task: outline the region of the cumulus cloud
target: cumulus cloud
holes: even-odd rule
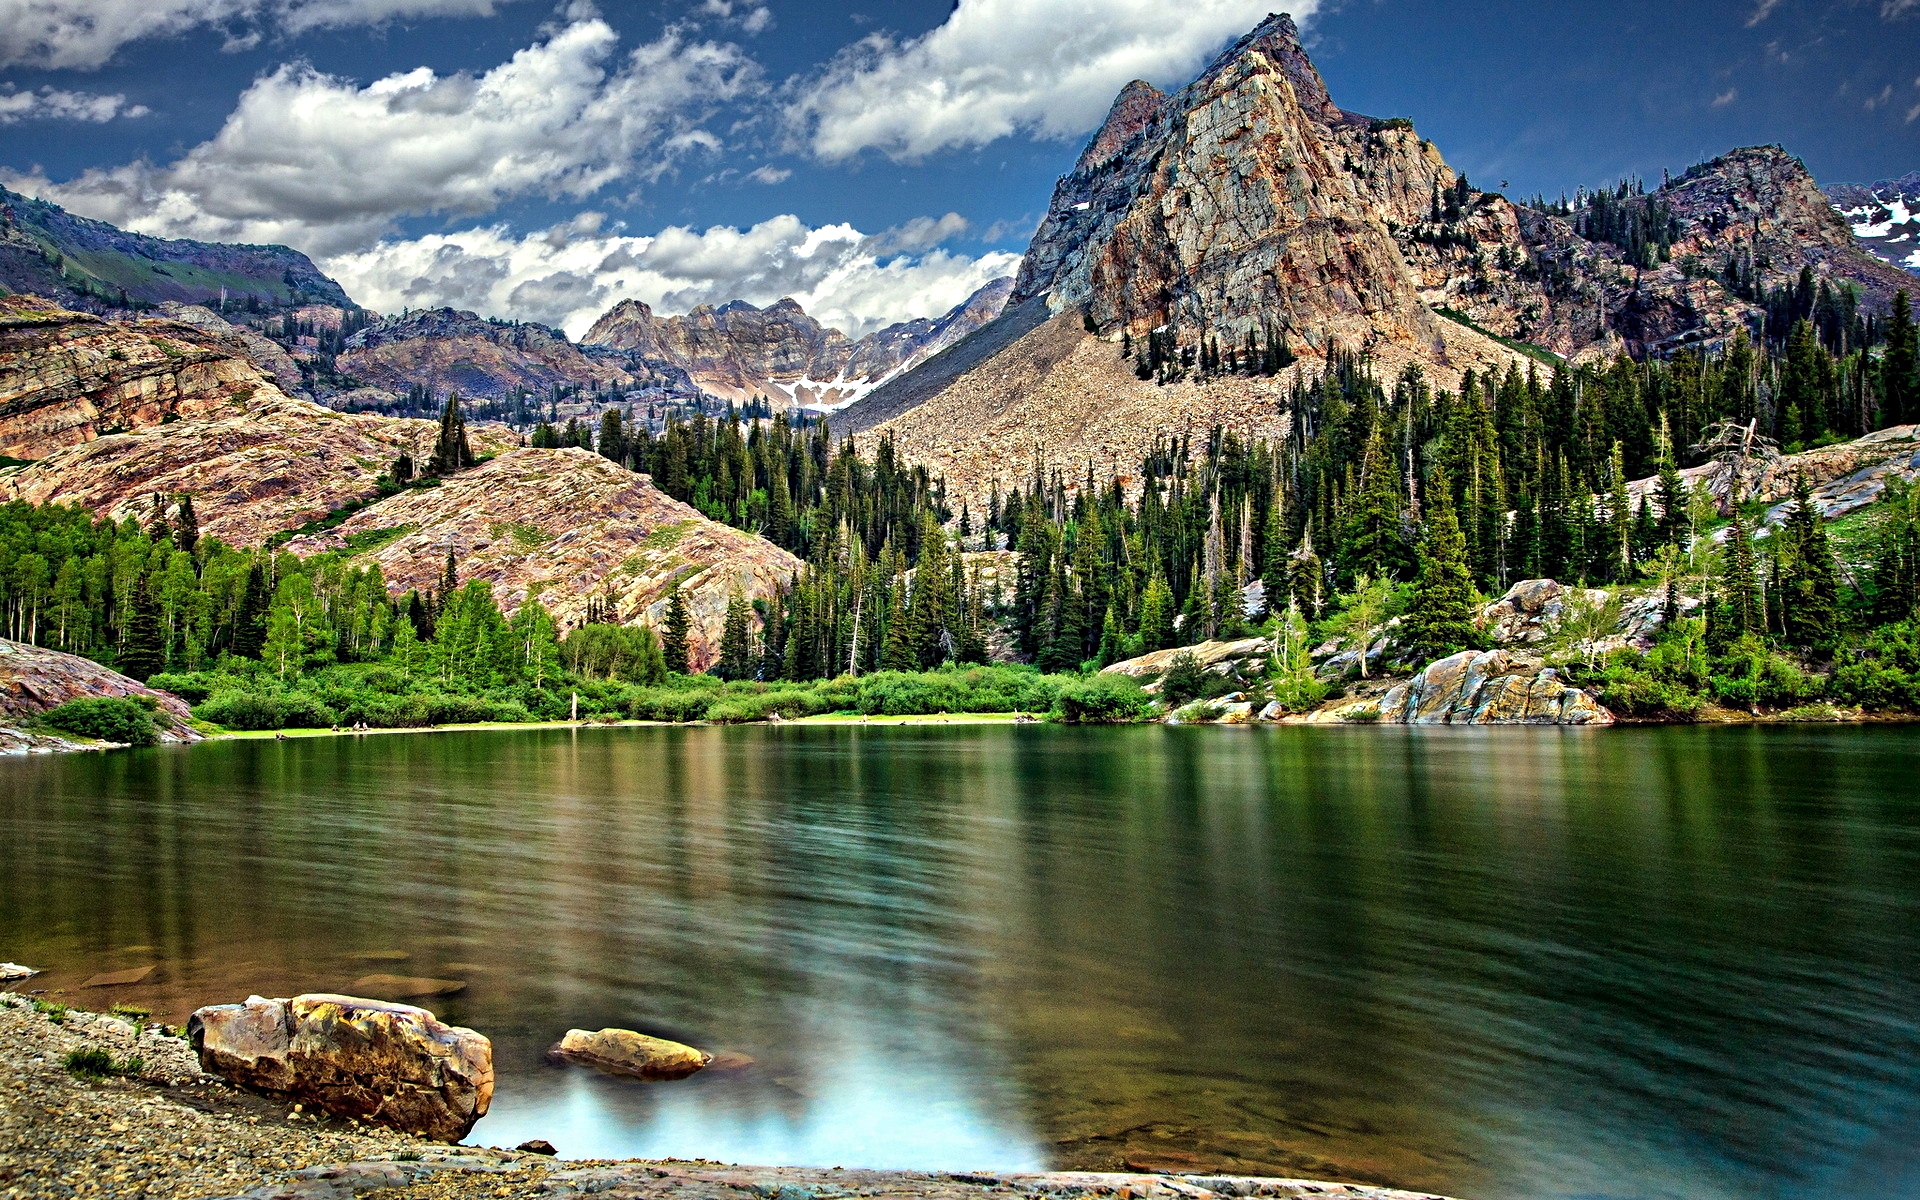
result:
[[[23,120],[62,119],[102,123],[121,117],[135,118],[149,114],[149,109],[142,105],[127,105],[122,94],[106,95],[42,88],[38,91],[15,91],[10,85],[0,85],[0,125],[9,125]]]
[[[702,16],[712,18],[737,26],[750,35],[761,33],[773,25],[773,16],[766,4],[739,0],[704,0],[695,11]]]
[[[599,214],[583,214],[563,226],[517,236],[502,225],[381,243],[370,250],[328,258],[321,265],[362,304],[385,311],[448,305],[504,318],[531,320],[560,327],[577,339],[603,311],[624,298],[641,299],[662,314],[739,299],[764,306],[789,295],[821,322],[857,336],[897,320],[942,315],[986,282],[1017,270],[1018,256],[1000,252],[970,258],[937,247],[939,230],[964,231],[965,222],[950,213],[867,236],[846,223],[811,228],[794,215],[777,216],[746,229],[670,227],[648,237],[603,232]]]
[[[425,214],[479,216],[518,196],[584,197],[618,180],[655,176],[688,151],[717,146],[717,138],[699,126],[708,104],[744,95],[759,86],[756,66],[733,45],[689,41],[676,29],[618,59],[617,33],[603,19],[577,19],[484,74],[439,75],[424,67],[362,85],[297,64],[283,66],[253,82],[217,134],[169,165],[140,161],[55,183],[42,176],[4,176],[11,185],[88,215],[149,234],[223,241],[286,243],[319,256],[361,249],[390,234],[398,217]]]
[[[1020,131],[1048,139],[1076,136],[1096,126],[1121,87],[1137,77],[1161,84],[1185,82],[1226,42],[1256,25],[1272,8],[1268,0],[960,0],[946,22],[923,36],[904,41],[874,33],[842,52],[821,75],[805,86],[787,114],[800,136],[819,158],[836,162],[872,147],[900,160],[915,160],[944,149],[982,145]],[[1317,0],[1299,0],[1291,9],[1303,21],[1319,6]]]
[[[294,34],[315,28],[373,24],[401,18],[492,15],[495,0],[0,0],[0,67],[23,65],[57,69],[94,69],[104,64],[125,44],[147,38],[175,36],[205,25],[226,29],[229,49],[246,49],[259,42],[263,26]]]

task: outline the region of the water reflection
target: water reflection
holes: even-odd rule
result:
[[[1915,738],[1905,730],[1486,731],[791,727],[455,734],[219,745],[0,765],[0,956],[52,967],[47,986],[72,989],[87,973],[153,962],[160,970],[129,996],[176,1015],[207,1001],[345,987],[372,971],[462,979],[468,988],[432,1007],[494,1038],[502,1088],[476,1138],[501,1145],[543,1136],[571,1155],[678,1154],[734,1160],[930,1168],[1137,1167],[1332,1176],[1483,1197],[1913,1195],[1912,1115],[1920,1110],[1920,817],[1911,801]],[[746,1073],[644,1087],[545,1064],[544,1051],[567,1027],[636,1027],[755,1058]]]

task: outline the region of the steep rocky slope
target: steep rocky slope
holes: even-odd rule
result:
[[[31,459],[107,434],[234,411],[274,386],[255,366],[238,334],[166,318],[119,322],[60,308],[35,297],[0,297],[0,455]]]
[[[194,742],[202,737],[191,725],[188,707],[176,697],[153,689],[86,658],[0,638],[0,755],[44,749],[73,749],[71,740],[39,730],[23,728],[47,711],[76,698],[131,697],[143,699],[152,705],[156,729],[163,742]]]
[[[518,390],[544,392],[564,383],[594,390],[653,391],[691,396],[697,389],[676,366],[633,353],[589,354],[557,330],[542,325],[487,320],[469,312],[440,307],[382,320],[352,335],[336,360],[336,369],[374,387],[401,392],[418,383],[440,395],[453,390],[465,396],[496,399]]]
[[[284,246],[249,246],[162,239],[123,231],[106,223],[69,214],[61,207],[0,188],[0,292],[31,293],[75,307],[99,309],[109,304],[124,307],[129,302],[206,304],[226,298],[235,303],[255,302],[277,307],[309,303],[352,305],[338,283],[321,273],[307,256]]]
[[[65,447],[27,466],[0,470],[0,499],[79,504],[113,518],[145,518],[153,493],[191,493],[203,534],[247,547],[323,518],[344,505],[374,499],[380,477],[403,449],[419,458],[431,448],[437,428],[435,422],[343,414],[281,393],[263,381],[253,394],[187,420],[170,421]],[[495,453],[518,444],[518,438],[500,426],[472,426],[468,434],[477,454]]]
[[[1920,172],[1912,172],[1898,179],[1866,184],[1841,184],[1828,186],[1822,190],[1833,205],[1849,223],[1859,246],[1892,265],[1920,275]]]
[[[655,488],[649,480],[588,451],[518,449],[430,489],[404,493],[361,511],[333,530],[295,540],[287,548],[302,554],[375,542],[363,557],[379,564],[390,586],[428,588],[437,582],[449,550],[454,552],[462,578],[488,581],[504,610],[516,610],[531,591],[567,626],[583,620],[589,600],[608,602],[621,621],[662,624],[669,589],[678,583],[691,614],[690,655],[698,667],[714,661],[731,595],[771,600],[799,568],[799,559],[763,539],[717,523]]]
[[[763,309],[738,300],[716,308],[702,304],[683,316],[657,318],[644,302],[625,300],[603,315],[588,332],[583,342],[618,349],[683,368],[702,389],[720,398],[745,401],[762,395],[778,406],[839,407],[859,398],[885,379],[943,350],[999,315],[1013,284],[1005,279],[990,283],[938,319],[920,319],[894,324],[855,340],[816,321],[789,297]]]

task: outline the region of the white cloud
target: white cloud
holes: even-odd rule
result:
[[[1019,131],[1056,139],[1083,133],[1097,125],[1121,87],[1137,77],[1161,84],[1185,83],[1224,43],[1254,27],[1271,9],[1271,0],[959,0],[946,22],[921,37],[903,41],[877,33],[846,49],[801,95],[788,114],[816,155],[833,162],[873,147],[897,159],[914,160],[946,148],[978,146]],[[1318,7],[1318,0],[1300,0],[1290,8],[1303,21]]]
[[[704,0],[695,11],[698,15],[717,19],[737,26],[750,35],[758,34],[773,26],[773,16],[767,5],[749,0]]]
[[[146,233],[224,241],[285,243],[320,256],[364,248],[391,233],[397,217],[421,214],[480,215],[517,196],[584,197],[616,181],[657,176],[688,150],[717,147],[717,139],[699,126],[706,105],[757,89],[757,68],[733,45],[688,41],[674,29],[616,62],[617,34],[602,19],[576,20],[482,75],[437,75],[426,66],[361,85],[299,65],[285,65],[251,85],[216,136],[164,167],[140,161],[55,183],[41,177],[2,176],[12,185],[82,213]]]
[[[102,123],[121,117],[135,118],[146,115],[150,110],[144,105],[127,105],[122,94],[105,95],[67,91],[44,87],[37,91],[14,91],[10,85],[0,85],[0,125],[12,124],[23,120],[62,119]]]
[[[148,38],[175,36],[204,25],[227,28],[229,49],[247,49],[259,42],[263,24],[291,34],[315,28],[373,24],[401,18],[448,16],[486,16],[492,14],[495,0],[0,0],[0,67],[22,65],[58,69],[93,69],[105,64],[124,44]]]
[[[624,298],[640,299],[664,314],[740,298],[762,306],[789,295],[820,321],[856,336],[897,320],[942,315],[988,281],[1017,270],[1018,255],[996,252],[973,258],[937,248],[941,230],[957,233],[966,228],[959,217],[927,218],[869,237],[845,223],[811,229],[792,214],[771,218],[747,229],[671,227],[649,237],[602,233],[599,214],[588,213],[560,227],[519,236],[498,225],[381,244],[367,251],[330,258],[320,264],[360,303],[384,311],[449,305],[496,317],[540,321],[579,337],[602,312]]]
[[[1729,106],[1737,100],[1739,94],[1737,88],[1731,88],[1715,96],[1711,102],[1710,108],[1721,109]]]
[[[745,178],[750,181],[767,185],[776,185],[791,177],[793,172],[789,169],[775,167],[769,164],[764,164],[745,174]]]

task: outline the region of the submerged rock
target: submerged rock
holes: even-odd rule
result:
[[[650,1081],[663,1081],[684,1078],[701,1070],[712,1061],[712,1056],[687,1045],[618,1028],[608,1028],[597,1031],[570,1029],[550,1053],[559,1059],[591,1066],[607,1072]]]
[[[355,1118],[447,1142],[459,1141],[488,1110],[495,1082],[489,1040],[473,1030],[442,1024],[432,1013],[414,1006],[328,994],[310,994],[287,999],[249,998],[245,1003],[203,1007],[193,1014],[187,1031],[204,1069],[242,1087],[310,1105],[336,1116]]]
[[[465,990],[467,983],[458,980],[405,976],[381,973],[368,975],[356,980],[349,986],[357,993],[388,1000],[412,999],[453,995]]]
[[[1465,651],[1435,661],[1405,683],[1394,686],[1377,703],[1377,721],[1395,724],[1450,724],[1611,725],[1614,716],[1584,692],[1565,683],[1553,668],[1544,668],[1535,660],[1513,658],[1501,650],[1481,652]]]

